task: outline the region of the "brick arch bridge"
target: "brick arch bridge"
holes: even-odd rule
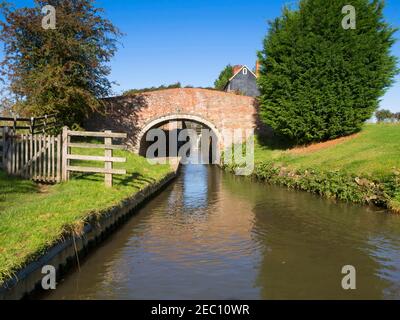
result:
[[[177,120],[185,120],[199,123],[211,129],[214,133],[218,140],[218,147],[223,150],[224,146],[222,132],[227,129],[256,129],[257,121],[256,103],[254,98],[235,94],[205,89],[191,88],[184,88],[180,89],[169,89],[142,93],[130,96],[122,96],[105,99],[105,112],[93,114],[86,122],[85,128],[89,130],[112,130],[118,132],[126,132],[128,136],[128,144],[131,150],[139,152],[143,138],[149,129]]]

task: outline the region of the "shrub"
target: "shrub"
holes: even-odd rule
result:
[[[233,68],[231,65],[227,65],[221,72],[218,78],[214,83],[215,89],[223,91],[225,87],[229,80],[233,75]]]
[[[356,11],[356,28],[345,30],[342,26],[342,21],[345,16],[341,9],[348,4],[348,0],[300,0],[298,11],[284,8],[282,16],[271,22],[269,32],[264,41],[264,48],[259,54],[261,69],[258,81],[261,93],[260,99],[262,120],[276,131],[298,143],[307,143],[331,139],[357,132],[365,121],[371,118],[379,104],[379,100],[391,83],[396,72],[396,59],[389,53],[394,41],[393,35],[396,30],[390,27],[383,19],[383,1],[355,0],[351,2]]]

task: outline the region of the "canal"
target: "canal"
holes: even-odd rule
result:
[[[400,299],[400,217],[367,207],[338,203],[303,192],[289,191],[284,188],[267,185],[225,173],[217,167],[189,165],[182,167],[179,177],[161,193],[147,204],[121,228],[81,263],[81,270],[67,275],[54,292],[42,298],[49,299],[361,299]],[[342,268],[346,265],[353,265],[356,269],[357,290],[342,290]]]

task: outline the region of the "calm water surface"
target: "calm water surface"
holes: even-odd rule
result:
[[[66,277],[58,286],[56,291],[46,296],[47,299],[360,299],[400,299],[400,217],[366,207],[335,203],[309,194],[266,185],[227,174],[215,167],[190,165],[182,167],[181,175],[165,190],[142,209],[81,264],[81,273],[75,272]],[[344,291],[341,287],[343,265],[354,265],[357,271],[357,291]]]

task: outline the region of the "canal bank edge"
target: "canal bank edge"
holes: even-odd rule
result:
[[[323,171],[312,169],[293,169],[279,165],[271,161],[264,161],[256,165],[252,177],[260,181],[293,189],[310,192],[321,196],[327,198],[364,205],[373,205],[377,207],[386,209],[393,213],[400,214],[400,201],[398,193],[400,189],[400,172],[393,172],[392,175],[380,178],[365,177],[338,171]],[[234,173],[235,166],[224,166],[224,169]]]
[[[41,282],[44,276],[42,273],[43,266],[50,265],[55,267],[57,272],[57,279],[75,265],[77,264],[77,253],[80,258],[85,255],[99,244],[122,223],[136,212],[133,211],[159,193],[165,187],[177,176],[180,167],[179,160],[170,160],[172,171],[159,181],[149,185],[142,190],[136,193],[131,197],[124,200],[118,205],[103,213],[100,218],[93,218],[85,224],[82,233],[79,237],[69,236],[64,239],[52,247],[43,255],[20,270],[10,279],[4,282],[0,288],[0,300],[17,300],[25,297],[41,287]]]

